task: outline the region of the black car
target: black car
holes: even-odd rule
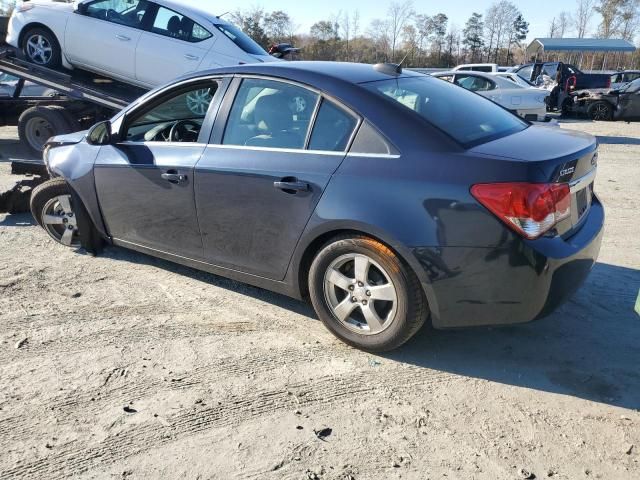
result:
[[[399,66],[314,62],[284,62],[230,67],[193,74],[153,91],[107,122],[99,123],[88,132],[54,138],[45,150],[45,161],[53,179],[33,191],[31,206],[35,217],[53,239],[65,245],[97,251],[101,240],[310,301],[329,330],[347,343],[373,352],[397,347],[414,335],[428,318],[438,328],[526,322],[546,315],[580,286],[596,260],[602,236],[604,210],[594,191],[598,145],[592,136],[554,127],[533,126],[483,97],[441,80],[402,70]],[[198,115],[185,105],[195,92],[207,104]]]
[[[594,120],[613,120],[636,121],[640,121],[640,78],[624,85],[618,89],[601,91],[586,91],[576,92],[574,99],[576,110],[587,115]]]

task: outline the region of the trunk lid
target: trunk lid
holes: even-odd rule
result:
[[[596,138],[589,134],[552,127],[534,125],[518,133],[471,148],[470,153],[487,157],[523,162],[528,166],[526,179],[505,178],[504,182],[515,181],[525,181],[533,183],[568,183],[571,191],[571,216],[556,225],[556,232],[564,237],[570,236],[578,230],[586,218],[592,202],[598,154]]]

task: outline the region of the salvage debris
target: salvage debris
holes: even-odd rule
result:
[[[28,343],[28,337],[27,339],[26,337],[22,339],[15,344],[15,348],[18,349],[22,348],[24,346]]]
[[[320,430],[314,430],[314,432],[317,438],[323,441],[326,441],[326,438],[332,434],[332,429],[330,428],[324,428]]]

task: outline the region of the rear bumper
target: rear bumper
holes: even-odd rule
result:
[[[414,253],[424,268],[430,283],[425,286],[429,293],[433,325],[438,328],[445,328],[523,323],[546,316],[570,297],[584,282],[597,259],[602,241],[604,221],[604,208],[595,196],[586,222],[578,232],[568,239],[557,238],[543,238],[531,241],[513,237],[501,247],[491,248],[452,247],[436,248],[415,248]]]

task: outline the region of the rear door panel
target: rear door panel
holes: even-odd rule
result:
[[[217,265],[276,280],[283,280],[295,247],[305,227],[332,175],[345,157],[344,153],[274,150],[212,145],[206,149],[197,165],[195,175],[195,199],[202,236],[206,261]],[[274,182],[294,176],[298,181],[309,183],[309,192],[287,193],[274,187]]]

